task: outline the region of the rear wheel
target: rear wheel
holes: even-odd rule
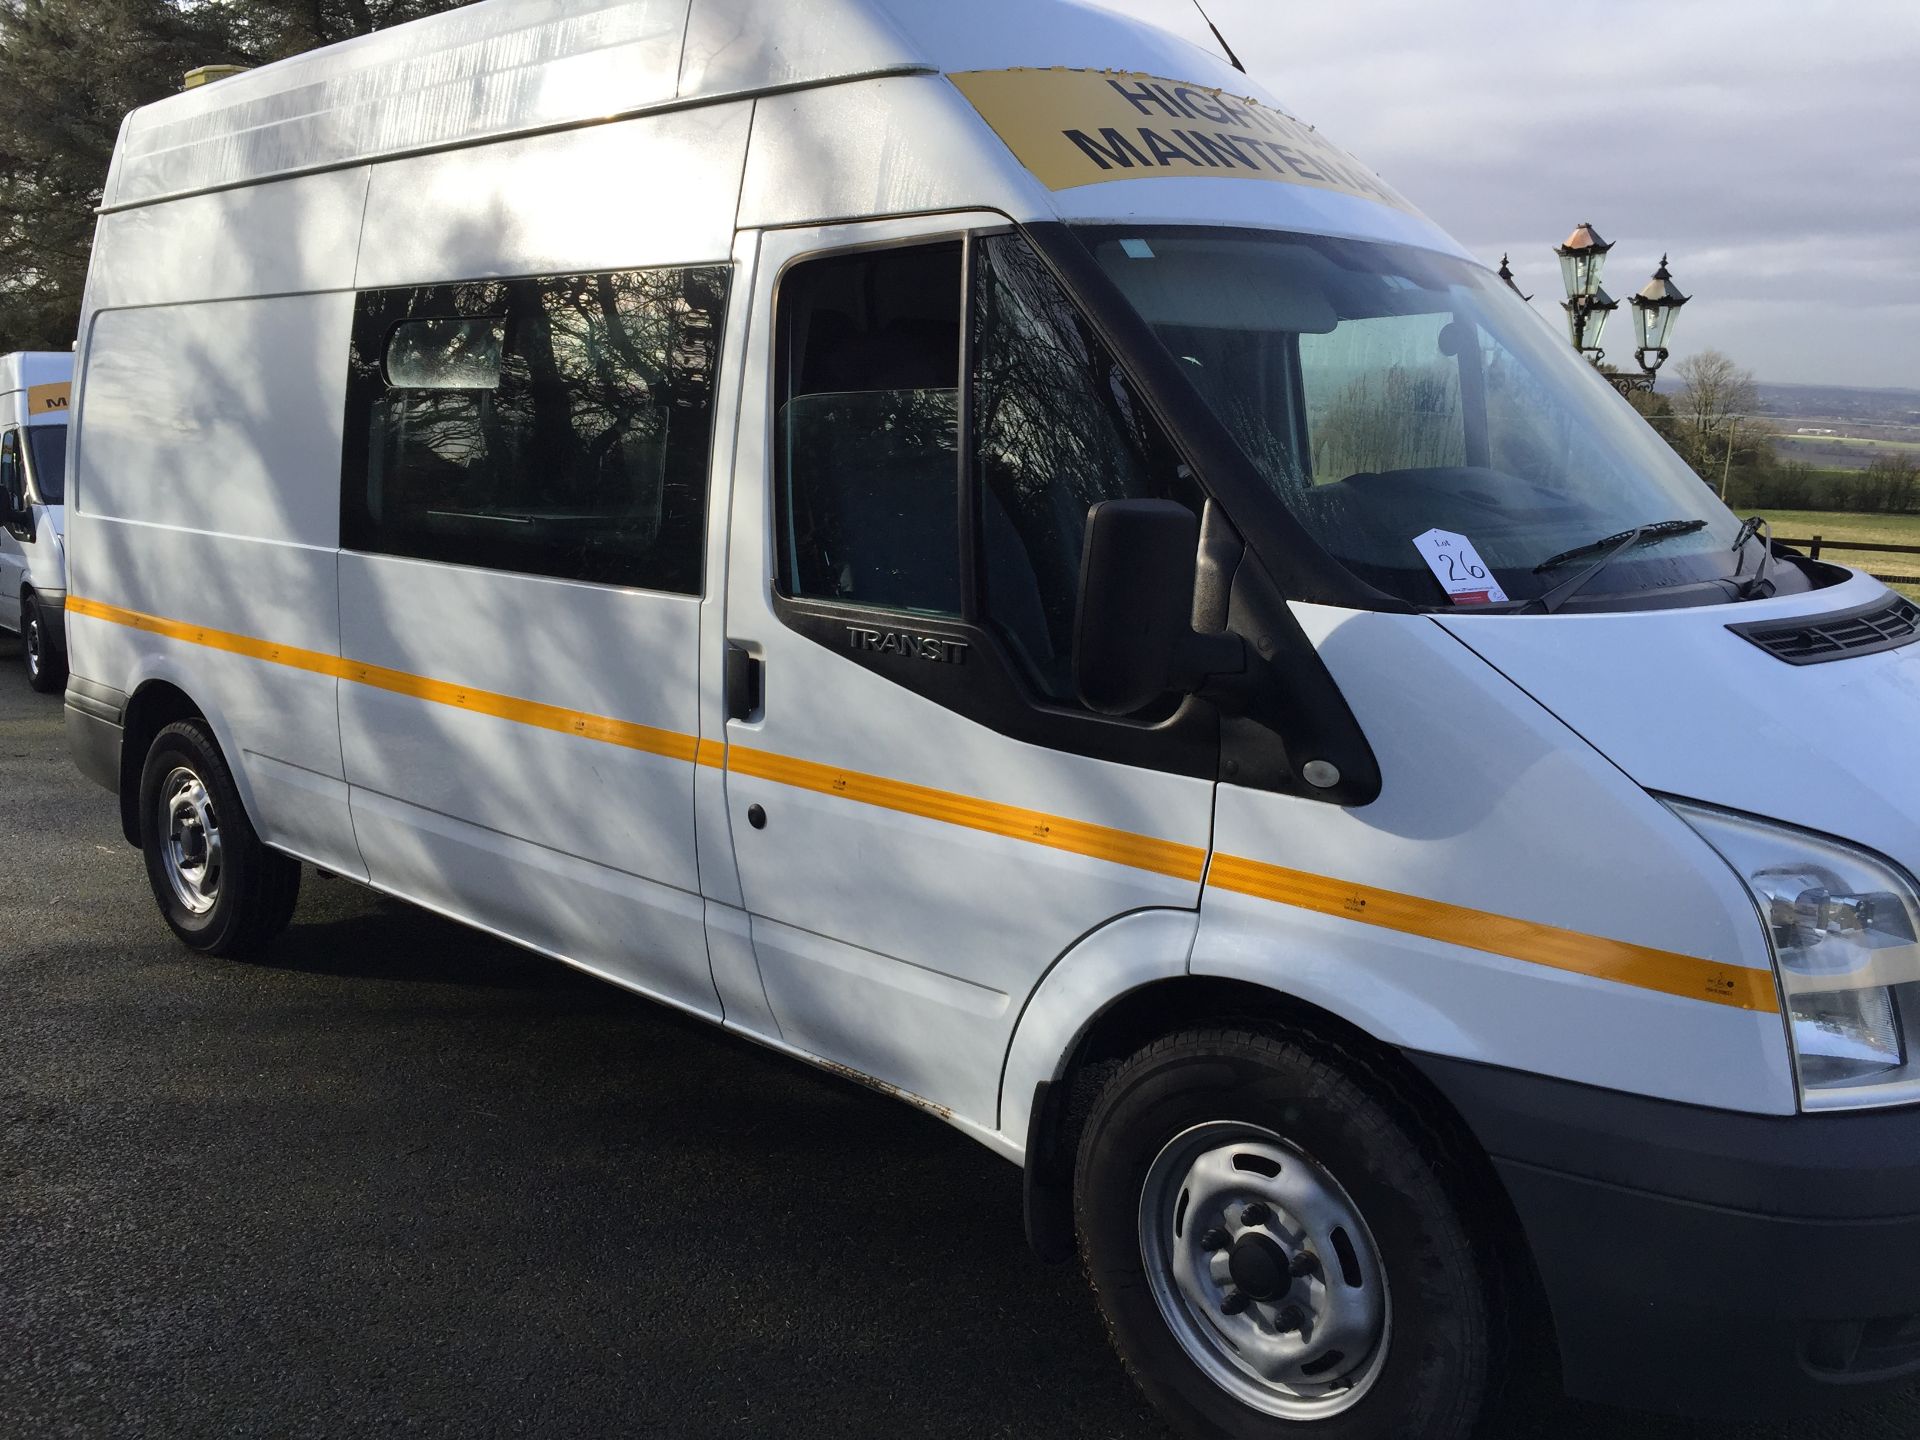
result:
[[[167,726],[156,737],[143,768],[140,799],[142,846],[151,887],[170,928],[192,949],[215,955],[244,955],[258,950],[288,925],[298,897],[300,864],[263,846],[246,815],[233,776],[204,721],[190,720]]]
[[[1362,1057],[1300,1034],[1211,1028],[1168,1037],[1132,1058],[1106,1084],[1083,1131],[1076,1176],[1076,1204],[1083,1259],[1118,1352],[1145,1391],[1186,1435],[1247,1440],[1464,1440],[1483,1411],[1492,1375],[1497,1288],[1472,1229],[1468,1193],[1437,1136],[1393,1079]]]
[[[63,689],[68,673],[64,659],[54,648],[37,597],[29,596],[23,600],[20,627],[21,645],[30,685],[36,692],[53,693]]]

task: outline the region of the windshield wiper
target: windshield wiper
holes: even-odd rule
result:
[[[1627,550],[1674,536],[1693,533],[1706,528],[1709,522],[1704,519],[1675,519],[1638,526],[1556,554],[1534,567],[1534,574],[1542,574],[1570,561],[1594,553],[1602,557],[1593,565],[1530,602],[1526,609],[1554,613]]]
[[[1763,517],[1753,516],[1744,522],[1731,548],[1735,552],[1743,552],[1747,543],[1764,530],[1763,547],[1755,573],[1739,590],[1739,599],[1765,598],[1772,593],[1771,588],[1761,594],[1761,586],[1765,584],[1774,559],[1771,523]],[[1744,554],[1742,553],[1735,572],[1736,578],[1744,566]]]

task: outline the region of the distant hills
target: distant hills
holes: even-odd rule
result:
[[[1756,385],[1763,414],[1806,421],[1825,419],[1862,425],[1920,426],[1920,389],[1872,388],[1819,385],[1762,383]]]

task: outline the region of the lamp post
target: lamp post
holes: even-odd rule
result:
[[[1600,342],[1607,320],[1620,304],[1600,284],[1611,242],[1605,241],[1590,223],[1583,223],[1554,251],[1560,259],[1567,298],[1563,303],[1573,346],[1600,368],[1606,358]],[[1668,346],[1679,309],[1689,299],[1673,284],[1665,255],[1651,281],[1630,301],[1635,320],[1639,373],[1603,369],[1603,373],[1621,392],[1653,391],[1657,369],[1669,356]]]
[[[1636,360],[1647,379],[1646,389],[1651,390],[1653,375],[1668,357],[1668,347],[1680,308],[1690,299],[1674,285],[1668,267],[1668,257],[1664,254],[1652,278],[1630,301],[1633,308],[1638,341]]]

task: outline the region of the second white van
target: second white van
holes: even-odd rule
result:
[[[35,690],[54,694],[63,688],[67,673],[64,622],[66,583],[64,486],[73,358],[71,354],[22,352],[0,357],[0,627],[18,634],[29,681]]]

